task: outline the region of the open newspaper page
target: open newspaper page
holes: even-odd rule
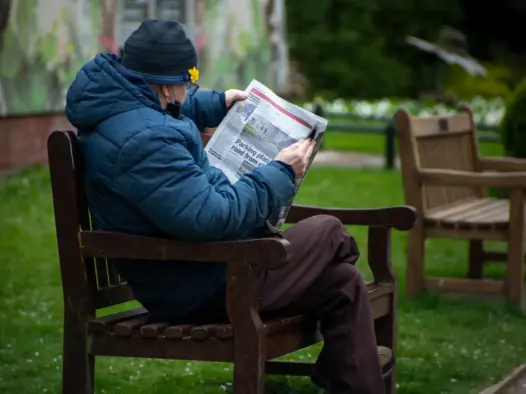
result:
[[[315,140],[316,144],[309,162],[306,173],[319,149],[328,121],[279,97],[264,85],[253,79],[246,90],[249,96],[247,100],[236,102],[218,127],[205,148],[211,165],[222,170],[231,182],[235,183],[243,174],[252,172],[256,168],[266,165],[276,157],[280,151],[296,142],[306,138],[311,138]],[[292,203],[305,177],[296,179],[294,196],[283,206],[281,210],[269,219],[270,224],[278,228],[283,225]]]

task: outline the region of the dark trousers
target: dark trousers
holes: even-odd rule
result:
[[[355,241],[345,229],[339,220],[331,216],[321,215],[307,219],[284,231],[283,236],[291,243],[293,250],[292,259],[288,265],[278,270],[262,271],[259,277],[259,295],[262,315],[270,314],[289,315],[306,314],[320,320],[324,344],[316,364],[315,373],[317,377],[330,382],[330,393],[379,394],[385,392],[378,355],[373,323],[366,286],[359,271],[354,266],[359,256],[359,251]],[[206,312],[202,309],[196,314],[218,317],[226,313],[223,298],[218,296],[209,304],[205,306]]]

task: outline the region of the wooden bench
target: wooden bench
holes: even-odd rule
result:
[[[526,160],[511,158],[486,158],[479,155],[476,129],[472,113],[468,107],[461,107],[460,112],[452,116],[419,118],[413,117],[405,110],[399,110],[395,115],[406,203],[416,207],[419,213],[415,226],[409,235],[407,249],[407,297],[415,297],[424,289],[438,289],[446,291],[492,294],[505,294],[508,300],[526,306],[524,286],[524,243],[525,233],[524,192],[526,188]],[[425,238],[441,238],[464,239],[469,241],[469,269],[467,278],[424,278]],[[482,279],[483,263],[492,260],[507,260],[507,276],[505,281]],[[504,241],[508,243],[508,253],[484,252],[483,241]],[[496,188],[507,188],[510,192],[510,200],[485,197],[484,188]]]
[[[273,359],[311,345],[321,340],[318,330],[318,322],[303,316],[263,321],[259,316],[256,298],[256,277],[252,267],[278,268],[287,263],[290,252],[288,242],[282,239],[270,238],[244,241],[190,244],[169,240],[90,230],[90,221],[83,188],[82,161],[75,134],[69,131],[54,131],[48,139],[48,151],[64,299],[63,394],[92,394],[94,387],[94,356],[114,356],[234,362],[234,394],[262,394],[264,373],[273,374],[309,375],[312,363],[290,362],[279,362]],[[211,261],[227,264],[227,301],[230,324],[196,326],[149,322],[148,313],[144,308],[133,309],[103,317],[96,317],[97,310],[134,299],[129,287],[122,279],[108,260],[115,258],[164,260]],[[390,232],[392,227],[402,230],[411,229],[415,219],[414,209],[408,207],[362,210],[330,209],[297,206],[290,212],[289,221],[293,223],[316,214],[330,214],[339,217],[344,223],[369,226],[369,262],[375,281],[368,285],[378,344],[394,349],[396,332],[396,282],[390,263]],[[395,393],[395,370],[386,377],[388,393]]]

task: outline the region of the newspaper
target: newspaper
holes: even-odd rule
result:
[[[218,127],[205,148],[211,165],[223,171],[232,184],[237,182],[242,175],[267,164],[275,158],[281,150],[302,139],[309,138],[316,141],[305,175],[319,149],[328,121],[279,97],[264,85],[253,79],[246,90],[249,99],[234,104]],[[271,226],[278,230],[284,223],[293,201],[305,177],[296,178],[294,195],[285,205],[268,220]]]

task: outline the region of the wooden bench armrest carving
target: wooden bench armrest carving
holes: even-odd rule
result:
[[[202,242],[196,243],[182,242],[168,239],[148,237],[101,231],[81,231],[79,235],[80,242],[83,253],[88,256],[115,259],[148,260],[166,260],[195,261],[224,263],[239,262],[245,262],[251,265],[264,267],[268,269],[275,269],[285,265],[288,261],[291,252],[289,243],[286,239],[272,238],[267,238],[237,241],[217,242]]]
[[[485,171],[517,172],[522,172],[526,171],[526,159],[515,158],[509,157],[484,157],[479,159],[479,164],[481,169]]]
[[[417,172],[419,184],[439,186],[478,187],[490,187],[514,189],[512,188],[526,189],[526,172],[498,173],[484,173],[438,169],[422,169]]]
[[[297,205],[293,205],[287,218],[287,222],[294,223],[312,216],[324,214],[335,216],[345,225],[369,226],[380,226],[393,227],[399,230],[410,230],[414,225],[416,218],[416,209],[410,206],[400,206],[384,208],[370,209],[360,209],[332,208]]]

